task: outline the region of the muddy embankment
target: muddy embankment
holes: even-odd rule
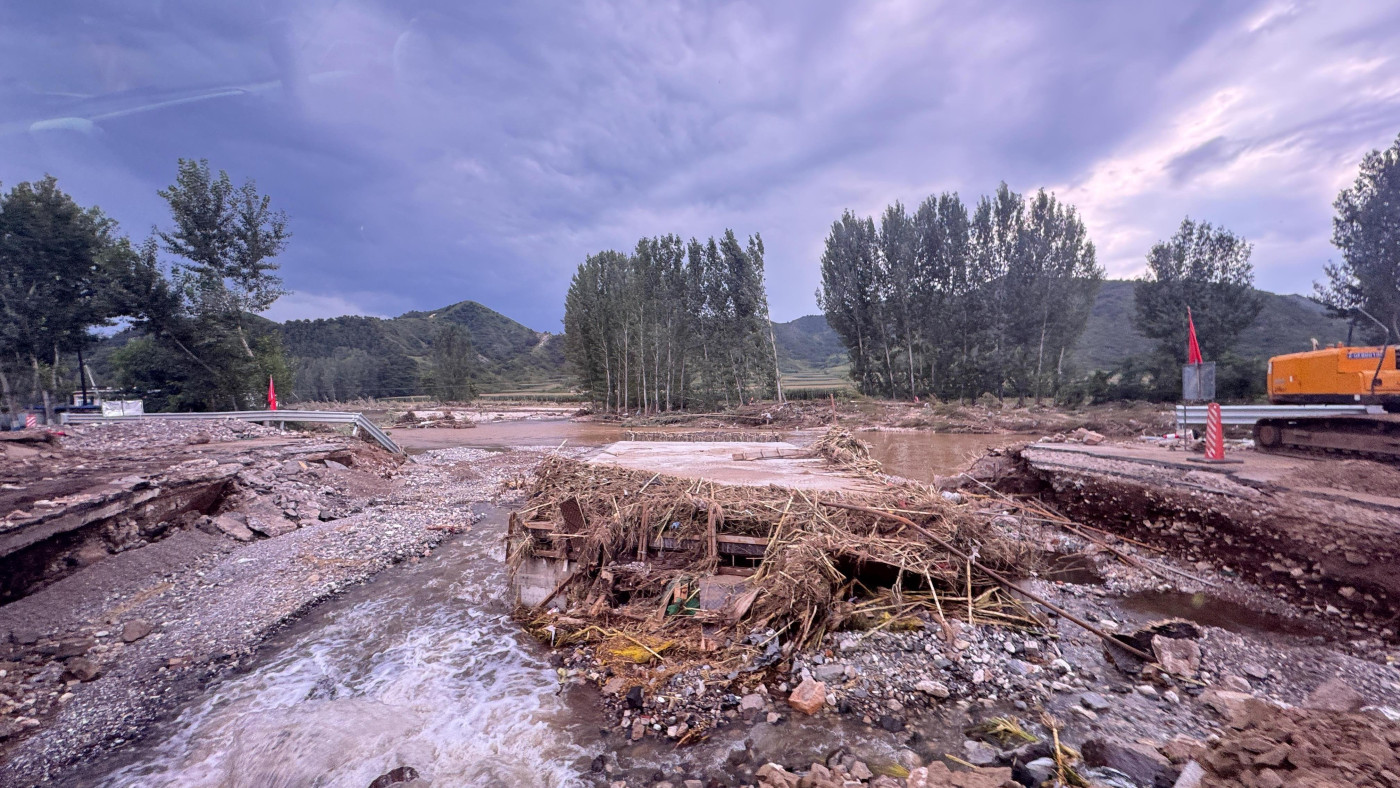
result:
[[[1249,462],[1291,463],[1292,469],[1268,477],[1245,465],[1193,466],[1188,460],[1106,456],[1033,444],[984,460],[977,472],[1001,490],[1040,497],[1074,520],[1165,549],[1182,560],[1242,578],[1301,607],[1320,613],[1358,637],[1395,642],[1400,609],[1400,499],[1394,498],[1400,471],[1369,461],[1248,457]],[[1329,484],[1328,475],[1340,477]]]

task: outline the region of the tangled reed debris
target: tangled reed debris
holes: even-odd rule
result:
[[[856,437],[850,430],[837,426],[833,426],[811,447],[816,454],[846,469],[869,474],[879,473],[881,469],[880,463],[872,458],[870,445]]]
[[[770,487],[730,486],[551,456],[540,465],[525,509],[513,516],[508,559],[514,568],[530,557],[567,558],[575,569],[551,595],[568,614],[524,610],[531,630],[554,642],[607,644],[622,634],[652,647],[665,641],[670,648],[649,656],[654,662],[685,654],[704,654],[708,663],[765,651],[767,640],[780,640],[786,653],[837,629],[901,628],[936,623],[948,630],[946,616],[1010,625],[1030,625],[1034,619],[981,570],[986,566],[1020,574],[1033,568],[1037,554],[1027,542],[918,484],[889,485],[882,493],[830,493]],[[832,502],[897,509],[922,525],[913,529],[871,512],[831,507]],[[860,462],[860,448],[834,431],[823,440],[836,457]],[[975,563],[964,562],[921,530],[977,556]],[[610,649],[624,658],[641,656],[637,649]]]

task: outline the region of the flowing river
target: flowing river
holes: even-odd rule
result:
[[[99,781],[112,786],[243,786],[265,788],[301,786],[365,786],[381,774],[401,765],[414,766],[437,785],[574,785],[597,752],[599,720],[589,719],[586,703],[569,704],[542,649],[509,618],[503,550],[504,512],[493,511],[470,532],[445,544],[419,564],[405,564],[317,609],[264,646],[261,659],[242,675],[216,684],[145,746],[137,759]],[[579,732],[590,728],[594,747],[586,747]]]

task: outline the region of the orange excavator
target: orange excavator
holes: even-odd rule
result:
[[[1322,414],[1297,417],[1264,417],[1254,427],[1255,444],[1264,451],[1289,449],[1318,450],[1360,454],[1400,461],[1400,382],[1400,360],[1394,345],[1359,347],[1339,344],[1311,351],[1277,356],[1270,359],[1267,386],[1270,403],[1277,405],[1348,405],[1367,406],[1367,412],[1340,415]]]

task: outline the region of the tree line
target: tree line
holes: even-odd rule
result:
[[[928,197],[911,214],[898,201],[885,209],[878,223],[848,211],[832,225],[821,260],[822,285],[816,296],[828,322],[849,350],[852,377],[862,393],[898,397],[974,398],[986,393],[1039,399],[1056,391],[1064,380],[1066,356],[1083,330],[1103,275],[1083,223],[1074,210],[1043,190],[1028,199],[1002,184],[993,195],[980,198],[971,213],[955,192]]]
[[[45,412],[51,413],[56,393],[72,385],[79,371],[70,365],[73,356],[91,348],[100,339],[93,330],[124,320],[140,338],[124,346],[114,359],[129,386],[157,388],[177,406],[209,408],[250,408],[271,376],[285,375],[285,362],[275,336],[249,320],[284,293],[274,260],[287,244],[286,220],[250,180],[235,188],[226,173],[212,174],[206,161],[179,160],[176,182],[159,193],[171,208],[171,224],[138,244],[120,234],[117,223],[96,207],[83,208],[59,188],[54,178],[19,184],[0,197],[0,383],[10,415],[21,409],[21,399],[42,399]]]
[[[756,233],[743,243],[727,228],[720,239],[684,241],[675,234],[640,239],[631,254],[607,250],[587,257],[574,274],[565,301],[566,360],[584,390],[600,405],[611,410],[651,412],[745,402],[757,396],[781,398],[775,338],[772,333],[765,288],[762,239]]]

